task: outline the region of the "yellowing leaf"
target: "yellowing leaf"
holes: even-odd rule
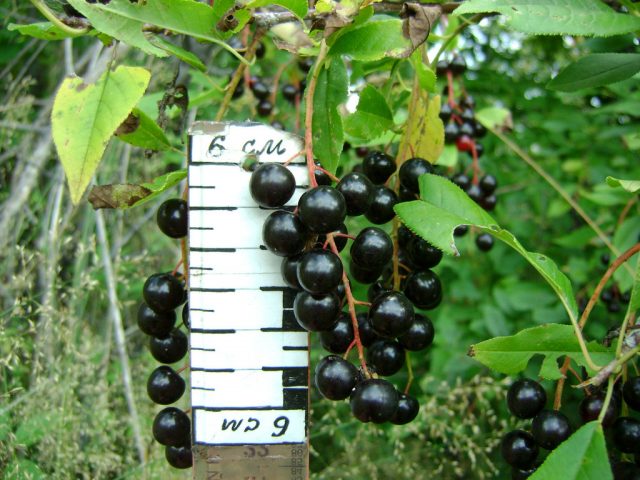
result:
[[[417,99],[416,103],[407,122],[406,128],[402,141],[402,146],[408,141],[409,152],[412,152],[412,156],[423,158],[434,164],[439,158],[444,148],[444,126],[442,121],[439,116],[440,108],[440,101],[441,97],[438,95],[431,97],[423,92]]]
[[[86,84],[80,77],[70,77],[65,80],[56,94],[52,112],[52,135],[67,178],[73,203],[77,205],[95,172],[110,138],[118,127],[127,117],[146,90],[150,77],[150,72],[142,68],[121,66],[116,69],[105,72],[95,84]]]

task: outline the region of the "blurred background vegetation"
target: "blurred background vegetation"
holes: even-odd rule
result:
[[[43,20],[29,3],[7,0],[0,5],[3,27],[0,33],[0,299],[0,479],[187,479],[191,473],[171,470],[164,460],[164,450],[151,439],[151,423],[157,409],[145,395],[146,378],[156,365],[134,320],[143,282],[153,272],[172,269],[179,257],[178,245],[158,232],[153,215],[162,199],[131,211],[95,213],[87,203],[72,206],[51,139],[49,115],[56,88],[70,71],[94,80],[115,55],[121,63],[143,65],[153,71],[152,83],[139,107],[156,118],[158,100],[177,83],[187,85],[190,102],[186,115],[174,106],[168,110],[167,130],[177,147],[185,144],[184,121],[213,119],[236,61],[222,49],[185,40],[185,47],[196,52],[209,68],[205,74],[190,69],[173,58],[155,59],[119,46],[116,53],[91,37],[57,42],[27,38],[5,28],[11,23],[30,23]],[[430,315],[436,327],[436,342],[427,352],[412,355],[416,379],[412,391],[422,405],[418,419],[406,427],[361,425],[350,416],[347,403],[328,403],[312,393],[311,460],[312,479],[355,479],[508,478],[496,447],[503,432],[516,426],[505,410],[504,395],[509,379],[492,374],[466,356],[469,344],[545,322],[567,322],[552,292],[513,250],[499,243],[487,254],[475,248],[473,232],[457,240],[462,257],[446,259],[437,269],[444,283],[445,301]],[[640,93],[637,79],[572,94],[560,94],[544,89],[549,79],[570,62],[586,52],[638,51],[639,40],[632,35],[592,40],[556,37],[528,37],[506,32],[497,19],[486,19],[478,26],[466,29],[454,45],[470,65],[463,84],[479,108],[501,105],[511,110],[514,124],[512,138],[575,199],[621,251],[638,241],[640,222],[638,199],[604,185],[605,176],[640,179]],[[527,248],[553,257],[573,282],[579,298],[589,295],[605,269],[600,258],[608,249],[552,187],[495,137],[483,139],[482,170],[499,178],[497,221],[516,235]],[[108,148],[95,183],[139,182],[185,165],[182,153],[150,154],[114,140]],[[290,54],[277,50],[267,36],[265,59],[251,67],[251,74],[270,79],[283,64],[283,80],[297,82],[305,77]],[[589,324],[588,337],[600,340],[621,318],[598,305]],[[391,60],[371,65],[353,63],[351,84],[389,74]],[[115,339],[119,314],[124,326],[132,403],[126,400],[121,352]],[[233,102],[227,119],[256,119],[254,101],[248,93]],[[273,119],[295,131],[297,109],[280,100]],[[565,389],[566,412],[577,426],[577,391]],[[456,166],[441,167],[446,175],[466,169],[471,159],[461,153]],[[358,161],[353,148],[342,156],[345,171]],[[323,353],[314,338],[313,361]],[[391,379],[400,387],[405,382],[404,372]],[[115,296],[109,297],[109,280],[115,280]],[[395,98],[399,106],[408,96],[400,92]],[[404,72],[409,86],[411,70]]]

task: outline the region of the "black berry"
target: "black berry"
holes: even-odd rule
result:
[[[418,400],[409,394],[399,393],[399,398],[398,407],[391,419],[391,423],[398,425],[403,425],[411,422],[418,414],[420,406]]]
[[[490,195],[494,193],[497,187],[497,181],[496,177],[490,174],[486,174],[480,179],[479,186],[482,191],[485,195]]]
[[[619,417],[614,423],[612,427],[612,436],[614,444],[618,450],[624,453],[640,453],[640,422],[634,418],[628,417]]]
[[[184,302],[184,288],[180,280],[170,273],[160,273],[154,274],[147,278],[143,287],[143,296],[146,303],[150,308],[159,313],[172,311]]]
[[[159,412],[156,416],[154,420],[152,429],[154,438],[162,445],[178,447],[183,446],[190,445],[190,419],[183,411],[173,407],[167,407]]]
[[[174,329],[169,336],[163,338],[151,337],[149,345],[152,356],[161,363],[170,364],[174,363],[182,359],[186,354],[188,350],[188,340],[186,335],[179,329]]]
[[[396,165],[394,159],[390,156],[380,151],[374,151],[367,154],[363,161],[363,173],[375,184],[384,184],[388,179],[396,170]]]
[[[335,354],[343,354],[351,344],[354,338],[354,334],[351,317],[348,313],[343,312],[338,316],[338,320],[331,330],[324,331],[320,332],[320,340],[324,349]]]
[[[367,362],[372,365],[378,374],[384,376],[389,376],[398,372],[404,364],[405,356],[404,350],[399,343],[393,340],[382,339],[373,343],[369,348],[367,354]]]
[[[389,235],[382,230],[376,227],[367,227],[358,234],[352,244],[350,251],[352,261],[359,266],[368,270],[381,269],[390,261],[393,254],[393,243]]]
[[[386,186],[379,185],[374,187],[372,191],[370,205],[364,216],[371,222],[378,225],[386,223],[393,219],[395,213],[393,208],[398,202],[398,198],[395,192]]]
[[[567,417],[561,412],[550,410],[544,410],[535,416],[532,422],[532,434],[536,442],[539,446],[548,450],[553,450],[561,443],[567,439],[571,434],[571,428]]]
[[[264,207],[270,208],[284,206],[291,198],[295,190],[296,184],[294,176],[289,169],[282,165],[277,163],[264,163],[257,167],[251,176],[249,185],[251,195],[255,202]]]
[[[297,290],[302,290],[297,274],[297,269],[299,262],[301,258],[304,254],[299,254],[289,257],[283,258],[281,265],[281,274],[284,281],[288,286]]]
[[[622,392],[623,394],[623,398],[627,405],[632,409],[636,411],[640,411],[640,377],[632,377],[627,380],[624,384]]]
[[[290,102],[294,102],[296,97],[299,93],[299,91],[297,87],[296,87],[292,84],[284,84],[281,89],[283,97]]]
[[[170,367],[164,365],[156,368],[149,377],[147,383],[147,392],[150,399],[157,404],[167,405],[176,402],[183,394],[185,390],[185,380]]]
[[[316,296],[304,291],[297,294],[294,301],[294,314],[299,324],[307,331],[323,331],[332,329],[337,321],[340,308],[340,301],[338,297],[335,293],[330,293],[326,295]]]
[[[494,239],[490,234],[486,233],[482,233],[476,237],[475,242],[478,249],[485,252],[491,250],[494,244]]]
[[[172,467],[180,469],[186,469],[191,467],[193,463],[193,457],[192,452],[190,447],[186,446],[175,447],[173,446],[165,446],[165,457],[167,461]]]
[[[536,381],[529,379],[521,379],[513,383],[509,388],[507,395],[507,404],[511,413],[517,417],[523,419],[529,419],[535,417],[545,407],[547,398],[545,389]]]
[[[370,308],[369,317],[372,327],[377,334],[384,337],[392,338],[403,334],[409,329],[414,321],[415,312],[412,305],[406,296],[399,292],[390,292],[375,299]]]
[[[321,394],[326,398],[333,400],[342,400],[347,398],[351,393],[359,377],[358,369],[351,363],[336,355],[329,355],[321,360],[318,364],[315,370],[315,384]]]
[[[268,86],[263,82],[258,80],[259,81],[252,82],[250,88],[255,97],[261,100],[266,100],[270,94],[270,90]]]
[[[162,203],[157,212],[156,220],[161,231],[166,235],[172,238],[181,238],[186,236],[188,232],[188,209],[187,202],[181,199],[175,198],[171,198]]]
[[[425,240],[415,235],[408,247],[408,253],[412,261],[417,267],[429,269],[438,265],[443,257],[443,252],[439,249],[433,246]]]
[[[165,312],[157,313],[145,303],[141,303],[137,313],[137,323],[141,331],[146,334],[158,337],[165,337],[171,332],[175,324],[176,318],[176,313],[172,310]]]
[[[336,188],[344,197],[346,204],[346,209],[347,215],[354,216],[364,214],[369,207],[372,197],[373,185],[366,175],[356,172],[352,172],[345,175],[337,185]]]
[[[430,270],[424,270],[426,271],[416,272],[410,275],[407,279],[404,288],[404,292],[406,296],[417,308],[429,310],[437,307],[440,303],[442,299],[442,288],[439,276]]]
[[[328,250],[315,249],[303,254],[298,263],[297,268],[297,273],[298,281],[302,288],[308,292],[317,295],[327,294],[334,290],[342,280],[343,268],[340,257]]]
[[[501,444],[501,452],[503,457],[508,464],[515,468],[526,469],[530,468],[534,463],[537,457],[539,450],[532,435],[522,430],[515,430],[506,434],[503,438]]]
[[[584,398],[580,403],[579,410],[582,421],[585,423],[592,421],[597,420],[604,404],[605,395],[601,392],[598,392]],[[608,407],[602,423],[603,427],[606,428],[612,425],[619,413],[617,403],[612,399]]]
[[[268,250],[277,255],[282,256],[293,256],[303,251],[306,242],[308,234],[305,227],[297,216],[290,212],[284,211],[274,211],[266,220],[263,226],[263,241]]]
[[[405,161],[401,166],[399,170],[399,177],[401,184],[414,194],[419,194],[419,177],[424,174],[433,173],[433,167],[429,162],[421,158],[412,158]]]
[[[357,384],[351,394],[350,401],[351,410],[354,416],[360,421],[365,422],[383,423],[390,420],[393,416],[398,407],[399,400],[397,391],[391,383],[383,379],[367,379]]]
[[[258,115],[265,117],[269,116],[272,113],[273,109],[273,104],[268,100],[260,100],[256,108]]]
[[[432,323],[429,318],[416,313],[414,321],[410,328],[403,334],[398,337],[398,341],[403,348],[410,351],[419,351],[424,349],[431,345],[434,339],[435,331]]]
[[[298,203],[298,214],[301,221],[311,232],[318,233],[328,233],[339,229],[345,220],[346,214],[346,203],[344,198],[338,190],[329,186],[318,186],[304,193],[301,197]]]
[[[358,322],[358,329],[361,342],[364,347],[369,347],[372,343],[380,338],[375,332],[372,327],[370,322],[369,317],[367,312],[359,312],[356,317]]]

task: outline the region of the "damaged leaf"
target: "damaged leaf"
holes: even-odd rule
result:
[[[94,209],[125,209],[132,206],[139,201],[151,194],[150,190],[140,185],[132,184],[110,184],[108,185],[99,185],[92,188],[89,194],[88,200]]]
[[[442,12],[440,6],[428,5],[424,5],[417,3],[405,3],[401,9],[400,16],[403,20],[402,29],[404,36],[410,40],[414,49],[426,41],[432,26],[439,18]]]

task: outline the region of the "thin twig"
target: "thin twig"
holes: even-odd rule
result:
[[[109,311],[114,329],[114,335],[120,362],[125,397],[129,414],[129,420],[133,433],[138,456],[140,463],[145,463],[145,450],[140,427],[140,422],[133,391],[128,353],[126,347],[126,338],[117,295],[117,287],[111,259],[103,213],[99,209],[96,213],[96,225],[98,240],[100,247],[109,302]]]

